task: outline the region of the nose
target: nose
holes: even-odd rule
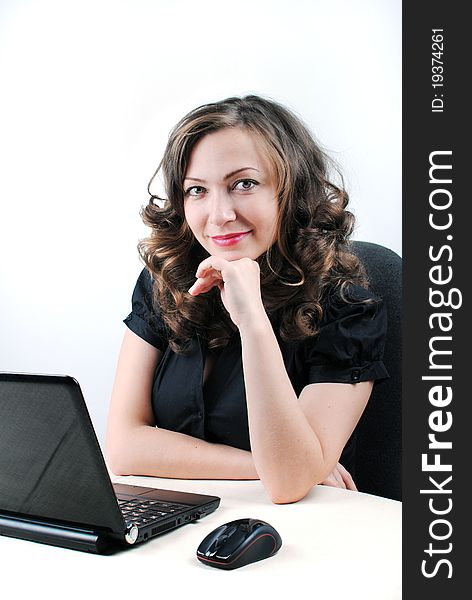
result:
[[[236,220],[236,214],[231,196],[225,191],[217,191],[215,189],[211,195],[210,202],[208,220],[211,225],[218,227],[220,227],[226,223]]]

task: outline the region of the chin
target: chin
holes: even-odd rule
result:
[[[232,261],[240,260],[241,259],[247,257],[247,255],[243,253],[239,252],[218,251],[214,252],[213,251],[213,256],[216,256],[224,259],[231,262]]]
[[[213,255],[223,258],[228,261],[234,261],[239,260],[243,258],[249,258],[255,261],[258,255],[254,252],[239,250],[233,249],[235,250],[223,250],[219,249],[215,251],[214,250]]]
[[[202,241],[199,241],[209,255],[223,258],[228,261],[232,261],[239,260],[243,258],[249,258],[252,260],[256,260],[265,251],[262,251],[258,248],[251,247],[251,243],[244,247],[237,247],[233,246],[221,247],[214,245],[216,244],[208,243],[202,244]]]

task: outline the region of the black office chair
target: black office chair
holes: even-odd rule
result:
[[[395,252],[377,244],[357,241],[352,241],[351,249],[361,260],[368,274],[370,289],[382,297],[387,306],[388,316],[388,327],[384,357],[384,362],[391,378],[375,383],[368,405],[357,426],[356,465],[355,481],[360,491],[398,500],[402,499],[401,486],[401,390],[401,342],[402,260]]]

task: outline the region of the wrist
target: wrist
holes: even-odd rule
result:
[[[263,307],[261,311],[257,311],[247,315],[238,325],[238,327],[241,337],[248,335],[255,334],[259,335],[266,331],[272,331],[272,326],[268,317]]]

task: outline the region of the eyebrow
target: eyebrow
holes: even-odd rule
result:
[[[224,180],[226,180],[230,178],[240,172],[248,170],[253,170],[259,172],[259,170],[255,168],[251,167],[243,167],[231,172],[224,176]],[[193,177],[185,177],[184,181],[188,179],[191,180],[200,182],[204,182],[205,180],[199,178]]]

